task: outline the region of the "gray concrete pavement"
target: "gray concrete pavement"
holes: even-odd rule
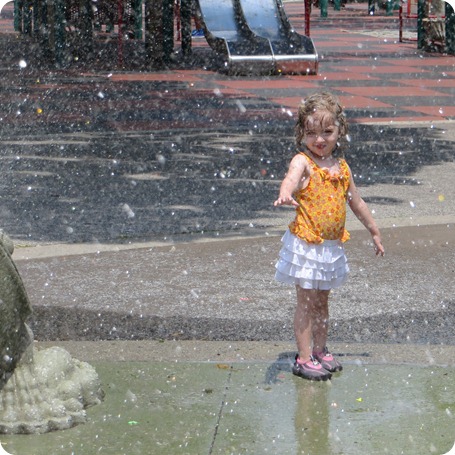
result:
[[[385,258],[375,258],[366,232],[350,217],[351,241],[346,245],[353,273],[345,287],[334,293],[331,306],[330,348],[341,358],[345,369],[328,383],[315,384],[293,377],[290,368],[295,349],[292,338],[293,290],[273,282],[273,266],[279,246],[279,233],[284,229],[291,212],[284,210],[272,211],[277,220],[267,230],[201,237],[183,236],[172,241],[114,244],[39,244],[17,247],[14,256],[29,293],[35,312],[32,323],[39,350],[54,344],[65,348],[75,357],[93,364],[100,375],[106,395],[104,404],[88,410],[88,423],[67,431],[39,436],[3,436],[0,440],[4,448],[13,455],[106,454],[278,454],[349,455],[393,453],[420,455],[448,453],[455,440],[453,417],[455,411],[454,388],[455,357],[453,295],[454,200],[450,186],[451,163],[443,165],[423,167],[412,192],[405,189],[397,194],[395,184],[362,187],[362,194],[373,202],[387,250]],[[401,202],[391,203],[391,196]]]
[[[140,339],[267,340],[292,340],[292,319],[295,302],[294,289],[273,281],[274,266],[280,243],[280,236],[270,236],[180,243],[168,245],[35,259],[16,260],[34,308],[32,327],[37,339],[85,340],[114,339],[131,340]],[[347,249],[351,266],[351,275],[347,285],[331,294],[331,340],[346,342],[384,342],[453,343],[453,267],[454,224],[435,224],[422,226],[383,228],[383,236],[387,252],[384,258],[374,257],[367,232],[353,230]]]
[[[152,241],[129,239],[123,241],[82,243],[34,242],[27,243],[19,241],[14,256],[27,287],[35,312],[32,324],[37,339],[169,339],[292,340],[293,290],[273,282],[273,267],[279,248],[279,238],[292,216],[292,210],[271,207],[280,182],[266,181],[268,198],[260,201],[261,209],[242,219],[242,226],[234,230],[215,230],[195,234],[163,236]],[[453,343],[453,247],[455,239],[455,202],[451,176],[455,171],[454,162],[426,158],[427,165],[422,164],[424,149],[409,160],[420,165],[412,167],[397,180],[392,178],[393,170],[379,172],[373,184],[367,184],[365,174],[356,175],[361,194],[368,203],[383,232],[387,255],[382,259],[374,258],[368,244],[368,234],[352,214],[348,213],[348,227],[352,232],[352,240],[346,244],[352,271],[348,285],[333,293],[331,334],[334,341],[359,342],[408,342]],[[442,123],[432,131],[435,143],[443,137],[446,150],[453,140],[451,123]],[[193,223],[193,218],[182,217],[179,222],[183,231]],[[219,177],[213,175],[208,184],[220,185]],[[227,205],[222,211],[227,220],[230,211]],[[204,211],[211,209],[201,200]],[[142,225],[141,218],[131,221]],[[254,197],[244,203],[254,204]],[[172,172],[179,173],[179,166]]]
[[[342,359],[344,370],[327,383],[316,384],[293,377],[290,368],[295,351],[291,333],[294,291],[273,282],[273,266],[279,246],[279,236],[269,234],[219,238],[182,239],[176,242],[121,245],[44,245],[18,248],[14,254],[36,311],[32,324],[40,349],[53,345],[64,347],[75,357],[93,363],[100,375],[107,395],[103,404],[88,410],[89,422],[68,431],[40,436],[2,436],[2,446],[14,455],[81,454],[101,453],[110,454],[278,454],[349,455],[393,453],[420,455],[448,453],[455,440],[453,417],[455,410],[455,350],[453,334],[453,247],[455,240],[455,226],[450,217],[453,202],[442,182],[422,180],[423,191],[414,193],[406,216],[398,218],[384,206],[378,215],[387,251],[385,258],[374,257],[367,233],[350,220],[352,239],[347,245],[352,271],[347,286],[333,294],[330,348]],[[445,212],[429,218],[420,209],[429,195],[449,195],[438,199],[437,209]],[[393,189],[383,186],[382,195]]]
[[[94,364],[101,377],[107,395],[103,404],[88,410],[89,422],[68,431],[36,437],[5,436],[0,439],[4,448],[13,455],[82,454],[214,454],[219,453],[349,455],[393,453],[420,455],[448,453],[455,440],[453,417],[455,410],[453,382],[455,363],[453,293],[455,226],[453,193],[450,183],[452,163],[424,166],[411,177],[415,185],[397,187],[394,183],[360,187],[381,226],[387,252],[384,258],[374,257],[367,232],[350,217],[348,224],[353,239],[346,245],[353,273],[344,288],[333,293],[331,307],[330,348],[341,358],[345,369],[328,383],[315,384],[293,377],[290,367],[295,350],[292,338],[293,290],[273,282],[273,267],[279,247],[279,236],[291,216],[291,211],[270,209],[267,228],[215,235],[175,237],[166,241],[87,244],[21,244],[13,253],[35,309],[31,324],[40,349],[52,345],[62,346],[77,358]]]

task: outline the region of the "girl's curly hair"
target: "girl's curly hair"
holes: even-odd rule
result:
[[[340,131],[340,139],[347,140],[348,130],[348,126],[346,118],[338,97],[328,92],[323,92],[311,95],[304,99],[298,110],[298,117],[295,128],[297,146],[301,147],[305,135],[305,131],[310,116],[312,116],[315,111],[326,111],[333,115],[335,121]]]

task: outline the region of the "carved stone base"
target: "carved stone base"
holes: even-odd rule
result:
[[[86,408],[102,402],[103,394],[97,373],[91,365],[72,358],[67,351],[59,347],[55,347],[39,351],[30,346],[13,372],[4,374],[5,383],[0,393],[0,433],[15,434],[45,433],[51,431],[69,428],[86,421]]]
[[[73,359],[69,353],[62,348],[56,347],[40,351],[35,350],[33,344],[33,333],[25,322],[31,311],[31,306],[22,280],[11,256],[15,247],[9,237],[0,230],[0,406],[0,433],[43,433],[55,430],[65,429],[86,421],[85,409],[89,406],[100,403],[103,395],[97,373],[89,364]]]

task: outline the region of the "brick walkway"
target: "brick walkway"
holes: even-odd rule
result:
[[[48,126],[54,121],[95,127],[103,118],[110,128],[127,131],[187,127],[214,127],[241,119],[248,123],[257,118],[266,122],[268,118],[284,118],[295,110],[302,97],[313,91],[328,89],[339,95],[352,121],[361,123],[382,122],[434,122],[455,119],[455,58],[451,56],[424,53],[418,50],[415,41],[398,42],[398,12],[392,18],[384,15],[368,16],[365,5],[353,4],[338,12],[330,8],[328,19],[319,18],[319,9],[312,12],[311,34],[320,58],[319,72],[318,76],[230,77],[195,66],[189,70],[172,69],[168,71],[146,72],[134,68],[132,59],[125,61],[126,68],[118,72],[115,51],[111,54],[110,71],[96,70],[96,65],[89,65],[96,71],[88,71],[81,66],[50,75],[43,75],[27,89],[29,96],[36,100],[36,111],[29,113],[24,112],[18,121],[27,124],[37,117],[36,112],[40,112],[40,120]],[[285,3],[289,18],[298,31],[303,31],[303,4],[299,2]],[[90,100],[97,108],[97,119],[91,116],[81,107],[94,84],[98,88],[98,96]],[[49,92],[63,86],[68,101],[47,106],[44,100]],[[0,23],[1,31],[12,31],[11,3],[4,7]],[[144,115],[149,110],[169,111],[184,104],[190,115]],[[204,37],[194,40],[194,54],[210,52]],[[109,113],[104,111],[103,94],[110,94]],[[128,111],[136,109],[139,95],[141,100],[141,116]],[[405,24],[410,31],[417,25],[409,21]],[[109,115],[113,111],[122,111],[121,117]],[[74,106],[69,106],[70,99],[78,100]],[[204,112],[191,107],[204,106]],[[31,80],[23,80],[27,86]]]

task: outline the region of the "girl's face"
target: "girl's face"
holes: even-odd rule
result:
[[[340,136],[339,127],[335,121],[333,114],[327,111],[316,111],[313,115],[309,116],[305,124],[304,133],[304,143],[311,153],[321,158],[327,158],[331,156],[337,145]]]

